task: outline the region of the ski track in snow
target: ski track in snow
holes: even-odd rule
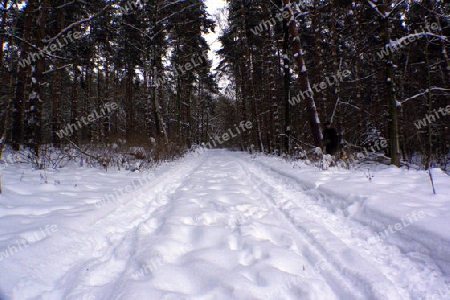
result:
[[[326,201],[327,196],[322,194],[314,189],[304,187],[302,183],[271,167],[253,161],[244,165],[254,179],[255,184],[259,183],[261,190],[273,199],[272,203],[284,219],[299,230],[310,239],[310,245],[315,245],[323,253],[322,260],[336,268],[340,274],[335,278],[338,283],[350,278],[358,286],[366,291],[360,299],[423,299],[427,291],[439,290],[444,286],[448,285],[443,278],[433,278],[439,274],[439,267],[428,257],[417,251],[403,253],[398,247],[381,243],[369,243],[368,239],[376,234],[373,230],[349,218],[341,217],[330,210],[334,208],[332,204]],[[346,299],[359,299],[357,295],[345,295]],[[415,281],[407,281],[414,273]],[[422,286],[416,285],[418,281],[426,283]],[[415,251],[421,245],[414,245]],[[345,294],[340,294],[343,300]]]
[[[276,169],[251,159],[249,155],[218,150],[214,150],[197,157],[190,155],[179,162],[173,164],[143,188],[144,196],[137,199],[125,194],[122,204],[110,204],[97,210],[88,200],[84,206],[59,205],[49,208],[51,212],[33,210],[35,217],[50,215],[60,228],[52,237],[44,240],[0,263],[9,275],[0,275],[0,287],[10,299],[74,300],[151,299],[390,299],[427,299],[429,292],[438,290],[449,284],[439,267],[423,250],[419,241],[411,241],[407,250],[388,243],[370,244],[367,239],[375,234],[373,228],[336,209],[335,200]],[[29,214],[30,208],[14,208],[14,214]],[[357,205],[365,199],[358,199],[353,205]]]

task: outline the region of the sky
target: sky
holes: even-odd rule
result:
[[[226,2],[225,0],[204,0],[207,7],[207,11],[210,15],[213,20],[217,21],[220,20],[216,24],[215,32],[210,32],[204,35],[206,40],[210,46],[211,50],[209,53],[209,57],[212,61],[212,69],[214,70],[218,65],[220,61],[220,57],[214,53],[221,48],[221,44],[217,38],[222,34],[222,31],[220,23],[224,23],[227,19]],[[220,80],[219,85],[220,87],[224,87],[227,83],[227,81]]]

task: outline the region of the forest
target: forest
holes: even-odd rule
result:
[[[5,150],[20,154],[21,159],[31,161],[36,168],[56,167],[79,156],[88,164],[131,168],[131,159],[141,158],[148,162],[173,158],[205,145],[284,156],[296,159],[321,159],[323,122],[331,122],[341,138],[339,152],[332,159],[348,166],[349,162],[376,152],[388,164],[448,168],[450,144],[449,116],[450,112],[450,4],[446,1],[369,0],[365,1],[333,0],[329,1],[249,0],[226,0],[226,8],[210,14],[203,0],[176,1],[172,0],[120,1],[100,0],[2,0],[0,18],[0,159]],[[214,52],[204,37],[209,33],[217,34],[222,48]],[[213,66],[211,55],[218,55],[220,62]]]
[[[178,299],[424,300],[450,299],[450,0],[10,0],[0,1],[0,300],[50,299],[79,300]]]

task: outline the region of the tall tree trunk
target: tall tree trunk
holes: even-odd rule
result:
[[[28,108],[28,124],[27,128],[29,133],[28,142],[29,145],[34,152],[37,159],[39,159],[39,149],[43,142],[42,130],[42,120],[44,97],[44,93],[43,89],[45,77],[44,75],[45,69],[45,55],[41,55],[37,62],[33,73],[32,74],[33,79],[31,85],[31,93],[29,97]],[[46,25],[49,12],[49,0],[43,0],[40,6],[40,11],[36,23],[36,45],[39,49],[43,49],[45,45],[44,42],[46,31]],[[39,168],[45,167],[37,161]]]
[[[125,91],[125,98],[126,128],[125,133],[126,131],[126,137],[127,143],[133,144],[135,142],[134,138],[134,127],[133,94],[134,71],[133,65],[128,65],[127,70],[125,81],[126,86]]]
[[[0,78],[4,78],[3,73],[5,71],[4,68],[4,49],[3,45],[4,43],[3,39],[3,35],[0,35],[0,66],[1,64],[0,71]],[[4,29],[8,26],[4,23],[6,22],[7,14],[8,10],[6,9],[8,5],[9,0],[4,0],[3,3],[3,7],[4,9],[2,14],[1,23],[0,23],[3,28],[2,30],[6,30]]]
[[[338,61],[338,55],[339,57],[338,48],[338,38],[339,34],[336,29],[336,14],[337,16],[336,0],[331,0],[331,48],[332,52],[333,68],[332,73],[335,74],[340,70],[340,65]],[[340,111],[342,107],[339,105],[340,101],[340,83],[337,79],[334,84],[333,94],[333,99],[336,104],[336,109],[338,117],[338,125],[339,123],[338,129],[342,134],[342,119]],[[333,124],[333,119],[328,120]],[[332,114],[335,116],[335,113]]]
[[[443,57],[442,65],[443,65],[446,78],[444,82],[450,82],[450,61],[446,45],[444,39],[439,39],[439,40],[441,48],[442,59]],[[439,16],[436,16],[436,22],[438,26],[438,34],[442,36],[444,35],[442,29],[440,20]]]
[[[86,66],[85,71],[85,76],[84,85],[85,91],[84,95],[85,95],[83,116],[85,116],[89,115],[92,109],[90,105],[91,101],[91,85],[93,77],[92,72],[93,74],[93,66],[89,61]],[[86,142],[90,143],[93,139],[93,130],[94,124],[89,123],[88,125],[83,125],[83,130],[85,134],[82,135],[86,138]],[[91,57],[90,50],[88,56],[88,61],[90,60],[90,55]],[[100,119],[95,122],[100,122]]]
[[[4,148],[7,142],[7,135],[8,131],[9,121],[11,117],[13,105],[14,81],[16,80],[14,72],[12,72],[13,68],[12,62],[16,59],[16,52],[11,53],[9,60],[9,71],[4,66],[4,51],[3,47],[0,47],[0,61],[2,66],[0,69],[0,78],[5,78],[9,77],[9,84],[8,84],[5,97],[6,97],[6,101],[0,100],[6,105],[1,105],[2,109],[0,112],[0,160],[4,159],[3,158],[3,154]],[[6,26],[5,23],[7,14],[7,10],[4,10],[2,18],[2,22],[3,30]],[[12,32],[15,33],[16,31],[18,18],[15,16],[12,28]],[[10,36],[8,40],[8,48],[13,45],[13,36]],[[5,0],[3,4],[6,9],[9,0]],[[0,194],[1,192],[1,174],[2,170],[0,170]],[[0,45],[3,45],[3,40],[0,36]]]
[[[284,10],[289,13],[290,27],[290,34],[292,38],[293,50],[294,53],[297,57],[297,63],[299,70],[299,76],[300,88],[304,91],[312,91],[310,83],[307,72],[306,62],[304,58],[304,52],[301,46],[300,38],[298,32],[297,22],[296,21],[292,10],[290,7],[291,5],[290,0],[283,0],[284,6]],[[314,146],[322,148],[322,133],[320,129],[320,122],[315,103],[312,93],[306,96],[306,110],[307,108],[309,122],[314,141]]]
[[[431,87],[430,64],[429,51],[429,47],[430,43],[428,38],[426,37],[425,56],[425,63],[426,83],[427,89],[425,95],[427,101],[428,109],[428,115],[433,115],[432,111],[433,107],[432,102]],[[425,156],[426,156],[425,167],[428,168],[430,164],[431,157],[433,152],[433,131],[434,123],[430,123],[428,126],[428,131],[427,133],[428,137],[428,141]]]
[[[55,70],[53,75],[52,94],[52,99],[53,103],[52,108],[52,142],[55,147],[60,147],[61,141],[57,134],[57,133],[61,128],[61,97],[62,93],[61,78],[63,74],[62,69],[62,65],[58,59],[55,63]],[[58,31],[64,27],[65,15],[65,11],[61,9],[58,13],[58,20],[57,27]]]
[[[315,82],[318,83],[323,80],[323,74],[327,74],[328,70],[324,65],[322,57],[323,55],[322,45],[323,41],[322,27],[323,25],[322,13],[319,11],[322,10],[315,5],[314,8],[314,13],[312,17],[312,25],[314,29],[314,34],[315,50],[313,55],[314,65],[314,72],[313,77]],[[321,90],[315,94],[315,100],[318,101],[318,110],[320,114],[325,120],[329,120],[327,108],[327,103],[328,99],[327,90]],[[331,34],[334,34],[333,30]],[[289,28],[286,29],[289,30]]]
[[[97,67],[97,111],[100,111],[104,106],[105,100],[103,96],[102,98],[102,85],[103,81],[102,72],[100,69],[100,63]],[[104,142],[104,134],[103,132],[104,124],[106,116],[97,120],[97,125],[95,133],[95,140],[98,142]]]
[[[385,94],[387,104],[388,102],[389,118],[389,140],[391,160],[392,165],[400,166],[400,155],[399,151],[398,128],[398,111],[394,88],[394,68],[392,60],[392,51],[389,51],[386,59],[385,76],[386,89]],[[379,16],[380,20],[380,26],[383,45],[388,45],[390,41],[390,26],[388,9],[391,5],[391,0],[383,0],[383,4],[379,8],[383,15]]]
[[[13,119],[12,128],[12,144],[15,151],[19,150],[24,141],[24,115],[27,86],[29,83],[29,74],[32,68],[27,64],[20,66],[20,64],[17,66],[18,72],[14,103],[12,121]],[[36,8],[36,4],[35,0],[29,0],[24,13],[24,20],[22,40],[21,51],[19,62],[25,62],[25,61],[30,53],[30,48],[28,44],[30,41],[31,31],[31,27],[33,23],[34,15],[34,11]]]
[[[291,123],[290,116],[290,105],[289,101],[290,97],[291,77],[290,69],[291,65],[290,60],[288,56],[289,50],[289,29],[287,21],[283,18],[283,35],[284,33],[283,42],[283,70],[284,74],[283,81],[283,94],[285,110],[284,115],[285,113],[285,129],[284,127],[285,132],[284,141],[286,151],[289,155],[291,153],[290,144]]]
[[[104,100],[105,102],[109,102],[110,98],[109,83],[110,79],[109,62],[109,52],[107,51],[105,56],[105,85]],[[103,122],[103,133],[102,137],[104,137],[106,143],[109,143],[110,137],[111,124],[111,120],[112,116],[110,115],[109,114]],[[109,43],[107,37],[106,42],[107,43]],[[114,75],[113,78],[114,80]]]
[[[159,93],[162,87],[155,85],[153,95],[154,105],[155,125],[156,131],[158,135],[164,137],[164,140],[167,145],[168,142],[168,137],[163,118],[161,110],[161,106],[159,98]],[[154,77],[156,80],[157,72],[157,68],[155,68],[154,71]]]
[[[73,74],[72,90],[71,101],[71,117],[70,124],[75,124],[79,130],[78,125],[78,79],[79,75],[78,62],[79,58],[78,57],[78,52],[76,49],[74,55],[73,68],[72,66]],[[73,134],[72,135],[72,139],[76,144],[78,141],[78,130],[74,130]]]
[[[355,13],[353,17],[355,18],[355,25],[353,25],[353,35],[355,39],[354,46],[355,44],[354,56],[354,60],[355,64],[354,69],[354,76],[356,83],[356,96],[355,102],[356,106],[364,107],[363,106],[361,94],[363,88],[361,80],[361,50],[360,43],[357,39],[359,35],[359,30],[361,22],[361,13],[358,7],[359,5],[353,2],[352,8]],[[363,132],[364,121],[366,118],[365,113],[366,113],[363,109],[358,112],[357,119],[357,123],[356,125],[358,129],[357,132],[359,133]]]
[[[60,63],[55,64],[56,69],[53,76],[52,93],[53,106],[52,107],[52,139],[54,147],[60,147],[61,141],[57,135],[57,133],[61,127],[61,79],[62,73]]]

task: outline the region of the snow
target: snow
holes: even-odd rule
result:
[[[178,161],[168,163],[147,172],[107,171],[70,166],[64,169],[41,171],[31,170],[29,166],[8,164],[3,171],[4,192],[0,197],[0,299],[91,299],[390,299],[450,299],[450,220],[449,177],[439,169],[432,169],[437,194],[433,195],[427,172],[407,170],[389,167],[371,169],[371,180],[361,171],[331,168],[323,172],[302,162],[289,163],[278,157],[255,156],[222,150],[209,150],[201,155],[190,154]],[[119,201],[112,201],[98,208],[94,204],[112,194],[119,195]],[[132,184],[145,177],[151,179],[143,185]]]

